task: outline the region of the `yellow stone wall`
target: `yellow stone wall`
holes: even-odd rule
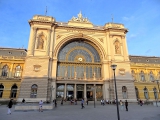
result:
[[[4,87],[3,94],[1,98],[0,97],[0,101],[2,101],[9,100],[10,98],[11,93],[11,89],[14,84],[16,84],[18,88],[17,89],[17,93],[16,98],[12,98],[16,100],[18,98],[21,82],[22,77],[24,66],[25,58],[19,57],[18,60],[15,56],[11,57],[8,57],[0,56],[0,85],[1,83]],[[2,69],[4,65],[8,65],[9,68],[7,77],[2,76]],[[17,66],[20,65],[21,67],[21,76],[17,78],[15,76],[15,70],[16,66]]]
[[[135,81],[134,83],[135,87],[137,87],[139,91],[139,99],[146,100],[144,96],[144,88],[146,87],[148,89],[149,95],[149,101],[153,101],[155,100],[153,88],[155,87],[157,89],[157,93],[159,91],[157,82],[155,80],[159,80],[160,80],[159,74],[160,70],[160,64],[153,64],[147,63],[149,64],[143,63],[131,63],[131,69],[132,73],[134,70],[135,74],[132,74],[132,76]],[[144,71],[145,79],[143,82],[141,79],[140,72],[143,71]],[[152,80],[150,80],[150,74],[151,70],[153,72],[154,80]]]

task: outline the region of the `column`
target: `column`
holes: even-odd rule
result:
[[[2,63],[0,61],[0,76],[2,76]]]
[[[51,39],[50,41],[51,35],[51,30],[49,28],[48,32],[48,36],[46,46],[46,56],[49,56],[50,47],[50,43]]]
[[[64,91],[64,99],[66,99],[66,84],[65,82]]]
[[[34,53],[35,46],[36,36],[37,28],[33,27],[33,33],[31,45],[31,55],[35,54]]]
[[[74,90],[74,99],[77,99],[77,88],[76,90],[77,85],[75,83]]]
[[[86,102],[86,84],[84,84],[84,99]]]
[[[95,101],[97,101],[96,94],[96,84],[94,84],[94,95]]]
[[[12,76],[13,71],[13,67],[14,63],[12,63],[11,66],[9,73],[9,76],[7,77],[11,78]]]

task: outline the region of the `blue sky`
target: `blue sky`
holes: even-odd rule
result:
[[[73,17],[71,16],[76,16],[81,10],[83,15],[89,19],[94,25],[98,25],[102,26],[106,23],[111,22],[111,13],[114,17],[114,23],[120,23],[124,24],[129,31],[127,34],[127,41],[129,53],[131,55],[154,56],[160,56],[160,43],[159,45],[160,39],[160,0],[0,0],[0,47],[4,47],[21,48],[23,47],[27,49],[28,47],[28,41],[29,37],[30,29],[28,22],[33,16],[37,14],[40,15],[44,15],[46,7],[47,5],[47,15],[56,18],[56,21],[67,22]]]

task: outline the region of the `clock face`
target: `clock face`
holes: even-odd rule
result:
[[[84,60],[82,58],[78,58],[79,62],[80,61]]]

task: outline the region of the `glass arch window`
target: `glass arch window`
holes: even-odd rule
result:
[[[145,99],[147,99],[148,101],[149,97],[148,89],[145,87],[144,90],[144,95]]]
[[[145,81],[145,76],[143,71],[141,71],[140,75],[141,81]]]
[[[30,97],[32,98],[36,98],[37,96],[37,92],[38,86],[35,84],[34,83],[31,87],[31,93]]]
[[[4,87],[1,83],[0,85],[0,98],[2,98],[3,94]]]
[[[17,67],[16,65],[15,72],[15,77],[18,77],[16,78],[21,77],[21,66],[19,64]]]
[[[7,77],[8,75],[8,69],[9,69],[7,65],[4,65],[2,69],[2,75],[3,77]]]
[[[123,99],[127,99],[127,88],[128,87],[124,86],[123,85],[122,90]]]
[[[153,81],[154,80],[154,76],[152,70],[149,75],[150,81]]]
[[[18,87],[16,86],[18,85],[14,84],[11,89],[11,98],[16,98],[17,92]]]
[[[82,39],[79,39],[77,38],[63,46],[59,52],[58,57],[57,75],[57,78],[60,79],[100,79],[101,77],[101,67],[102,65],[99,54],[95,48],[91,45]]]
[[[133,70],[131,71],[133,79],[136,80],[135,73],[135,71]]]

